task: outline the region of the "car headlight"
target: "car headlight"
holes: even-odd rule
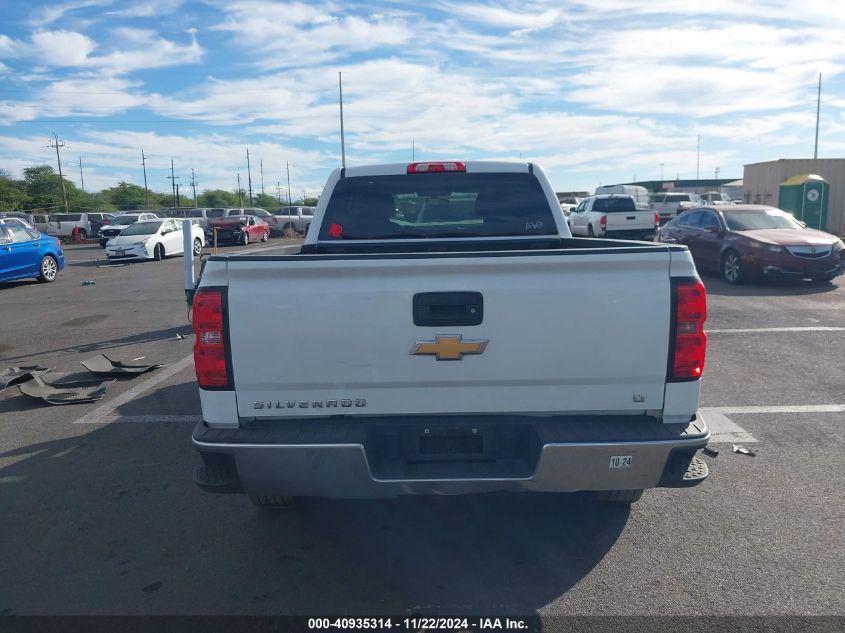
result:
[[[845,250],[845,245],[841,239],[833,243],[832,248],[832,253],[836,253],[841,252],[844,248]]]
[[[144,246],[147,242],[149,239],[150,238],[146,238],[137,242],[132,243],[133,246]]]
[[[784,248],[782,246],[760,242],[755,240],[751,240],[749,245],[753,248],[770,252],[779,253],[784,251]]]

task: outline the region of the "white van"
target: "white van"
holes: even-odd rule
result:
[[[641,208],[645,208],[649,207],[649,192],[645,187],[632,185],[608,185],[606,186],[600,186],[596,188],[595,193],[597,195],[618,194],[630,196],[634,199],[636,206]]]

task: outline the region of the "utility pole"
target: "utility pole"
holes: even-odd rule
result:
[[[339,72],[339,93],[340,115],[341,146],[342,154],[342,167],[346,168],[345,153],[344,123],[343,110],[342,85],[342,74],[343,73]]]
[[[822,76],[819,72],[818,94],[817,99],[817,111],[815,133],[814,155],[813,156],[814,160],[818,158],[818,144],[819,130],[820,110],[820,106],[821,86]]]
[[[237,173],[237,191],[238,195],[239,207],[242,207],[242,192],[240,180],[240,175],[241,174]]]
[[[145,163],[145,156],[142,148],[142,163],[144,180],[145,198],[145,208],[148,209],[150,208],[149,201],[149,192],[147,184],[147,177]]]
[[[717,166],[714,171],[714,179],[718,180],[720,171],[720,167]]]
[[[288,187],[288,200],[289,206],[292,205],[291,198],[290,177],[289,164],[287,160],[286,162],[287,181]]]
[[[415,142],[416,141],[412,140],[412,163],[415,159]]]
[[[661,173],[661,177],[660,175],[661,183],[664,179],[664,164],[662,161],[660,164]]]
[[[698,135],[697,140],[697,157],[696,176],[696,180],[700,179],[699,171],[700,165],[700,135]]]
[[[262,195],[265,195],[264,179],[263,168],[263,159],[261,159],[260,162],[261,187],[261,191]]]
[[[176,182],[176,201],[175,208],[180,208],[179,195],[179,190],[180,184]]]
[[[60,149],[66,145],[65,141],[63,139],[59,139],[54,131],[54,140],[49,141],[48,146],[52,148],[55,148],[57,157],[59,176],[65,213],[69,213],[68,205],[62,170],[60,155]]]
[[[80,177],[81,183],[81,189],[84,194],[85,189],[84,188],[84,178],[82,164],[81,157],[80,155],[79,160]]]
[[[246,160],[247,158],[248,176],[248,182],[249,196],[250,206],[254,205],[253,204],[252,186],[251,179],[250,160],[249,151],[247,147]]]
[[[277,191],[277,198],[280,205],[281,203],[281,190],[280,181],[277,181],[276,189]]]
[[[196,180],[194,170],[195,169],[191,168],[191,186],[193,190],[194,208],[197,208],[197,200],[196,187],[198,183]]]
[[[174,162],[171,157],[171,176],[166,178],[171,180],[173,196],[174,204],[173,203],[174,208],[178,207],[177,194],[177,185],[176,181],[180,178],[175,176],[174,171]]]

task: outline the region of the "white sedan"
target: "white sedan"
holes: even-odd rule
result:
[[[111,261],[149,259],[160,261],[171,255],[183,255],[183,239],[182,220],[166,219],[141,221],[131,224],[118,235],[107,242],[106,249],[107,258]],[[192,250],[195,255],[199,255],[205,243],[204,232],[197,222],[192,222]]]

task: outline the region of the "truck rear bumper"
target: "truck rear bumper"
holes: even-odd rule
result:
[[[201,422],[193,432],[193,445],[202,454],[205,465],[197,469],[194,480],[203,489],[216,492],[242,492],[255,495],[280,495],[343,498],[388,498],[408,494],[458,494],[503,491],[568,492],[691,486],[704,479],[683,476],[698,449],[707,444],[710,434],[700,414],[689,424],[665,425],[651,418],[591,418],[587,416],[548,418],[514,417],[476,418],[467,416],[424,422],[411,418],[297,423],[288,421],[243,426],[235,430],[211,429]]]

